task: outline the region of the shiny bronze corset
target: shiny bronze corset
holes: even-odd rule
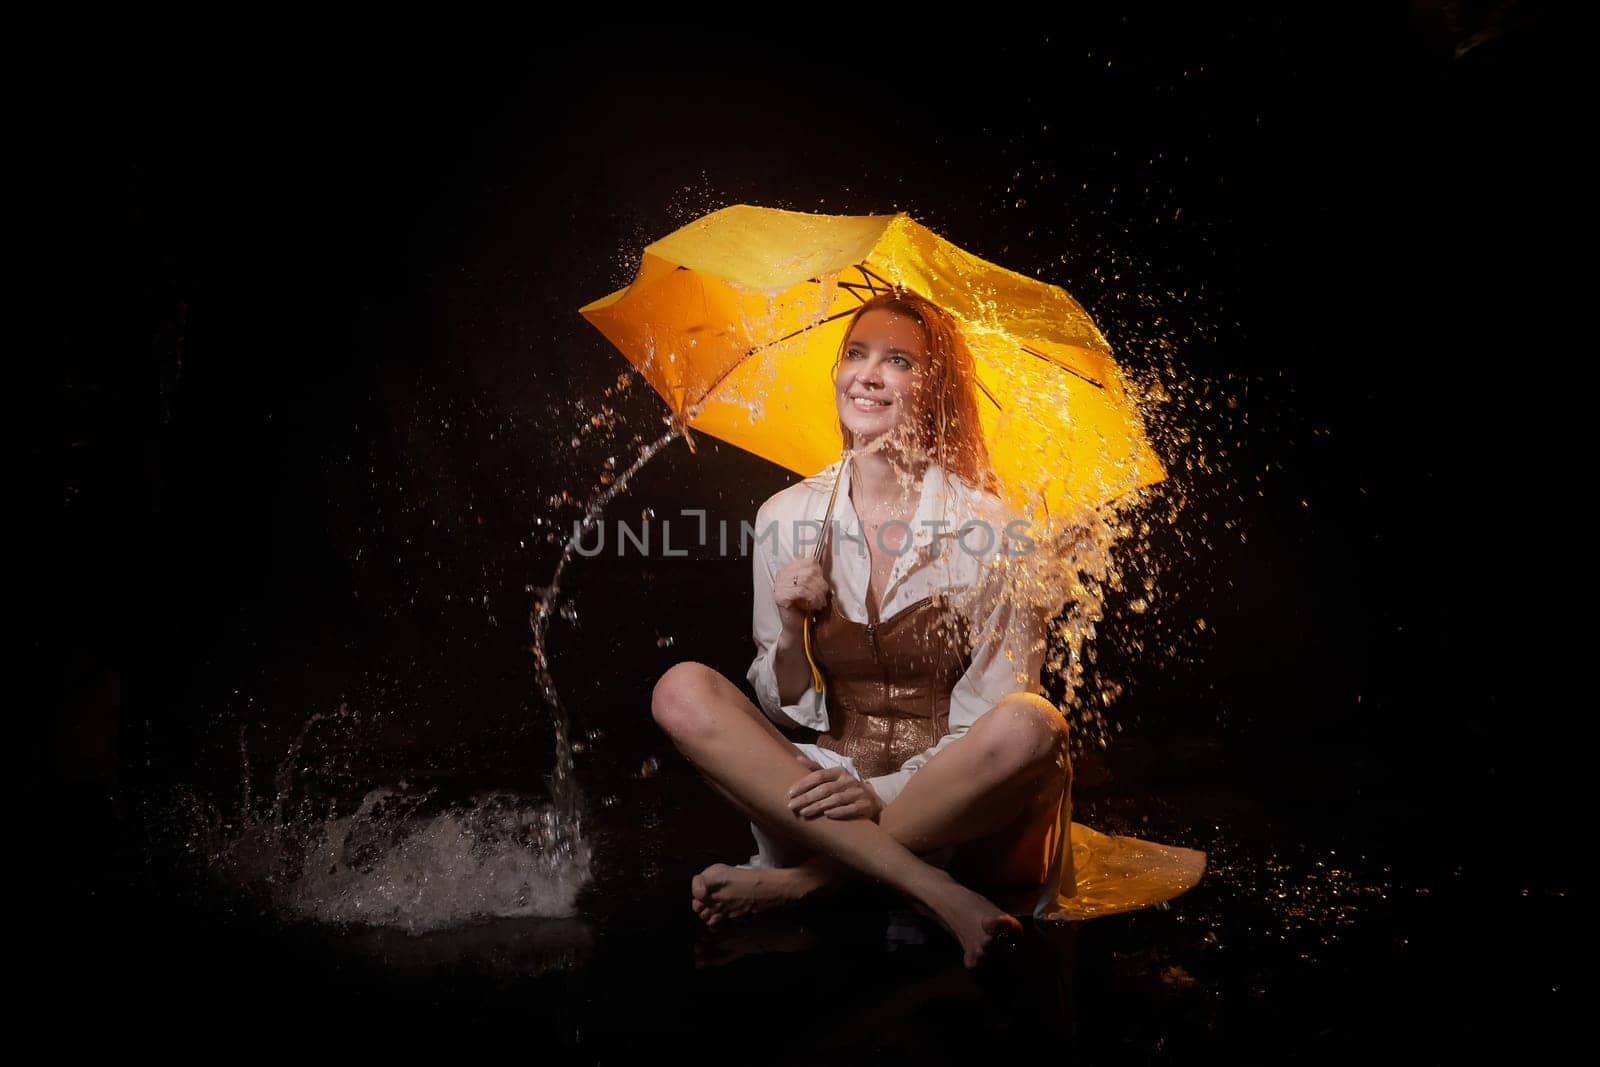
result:
[[[947,611],[941,598],[929,597],[908,606],[886,620],[862,624],[842,616],[835,597],[828,611],[819,613],[813,624],[813,651],[825,678],[825,696],[830,729],[817,738],[817,744],[853,758],[863,778],[895,771],[907,759],[938,742],[948,731],[950,693],[969,665],[969,640],[956,612]]]

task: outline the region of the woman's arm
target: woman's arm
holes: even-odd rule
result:
[[[786,552],[781,543],[781,525],[776,553],[763,537],[755,540],[753,556],[753,634],[758,651],[747,675],[764,715],[781,727],[801,726],[821,732],[829,727],[823,694],[816,692],[804,649],[803,626],[807,612],[826,606],[830,592],[820,564],[807,558],[791,559],[779,566],[779,558]],[[757,519],[758,528],[770,529],[764,509]]]
[[[809,661],[804,651],[803,636],[795,636],[786,628],[778,640],[775,658],[775,671],[781,705],[796,705],[806,690],[814,686]]]

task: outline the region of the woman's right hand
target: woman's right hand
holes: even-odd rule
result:
[[[812,819],[822,816],[837,820],[864,818],[877,822],[885,806],[870,783],[858,780],[842,767],[838,766],[824,770],[818,763],[801,753],[798,757],[799,762],[811,772],[791,785],[788,794],[789,809],[801,818]]]
[[[827,606],[831,592],[820,562],[809,558],[798,558],[779,569],[774,581],[774,596],[786,636],[797,640],[801,634],[806,616]]]

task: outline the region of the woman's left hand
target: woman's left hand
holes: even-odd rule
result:
[[[803,756],[799,760],[812,771],[793,784],[788,791],[790,810],[802,817],[810,819],[822,815],[838,820],[864,818],[877,821],[884,806],[871,786],[854,778],[844,767],[821,768],[813,761]]]

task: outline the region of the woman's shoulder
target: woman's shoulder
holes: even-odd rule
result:
[[[958,473],[946,470],[945,475],[949,493],[958,503],[961,511],[975,519],[980,519],[1003,526],[1018,514],[995,491],[975,483]]]
[[[821,515],[836,483],[841,463],[836,462],[823,470],[790,485],[767,498],[760,507],[757,514],[758,522],[785,517],[804,517],[814,514]]]
[[[1002,576],[1013,557],[1032,550],[1031,520],[995,491],[953,472],[946,472],[946,507],[964,554],[974,560],[985,575]]]

